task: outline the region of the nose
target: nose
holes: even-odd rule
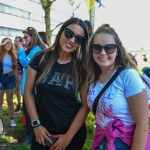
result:
[[[72,41],[70,42],[75,42],[75,36],[74,36],[68,40]]]
[[[102,47],[102,49],[100,53],[101,54],[106,54],[104,47]]]

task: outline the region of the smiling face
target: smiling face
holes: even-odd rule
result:
[[[10,51],[12,47],[12,43],[11,40],[7,39],[3,42],[7,44],[4,45],[6,51],[9,52]]]
[[[111,68],[109,67],[115,66],[115,62],[117,54],[117,46],[115,52],[111,54],[107,54],[105,50],[104,51],[104,47],[101,52],[97,54],[93,53],[93,58],[95,61],[100,67],[102,69]],[[98,34],[95,36],[93,44],[98,44],[102,46],[104,46],[110,44],[114,44],[114,45],[116,44],[113,36],[109,34],[103,33],[99,33],[101,34]]]
[[[67,26],[67,30],[68,28],[71,32],[73,36],[69,37],[69,34],[68,37],[65,35],[65,30],[63,31],[60,37],[60,44],[61,52],[66,53],[71,53],[79,49],[80,44],[78,44],[79,37],[80,38],[84,37],[84,32],[83,28],[79,25],[75,24],[69,24],[71,25]],[[76,41],[75,39],[76,37]]]

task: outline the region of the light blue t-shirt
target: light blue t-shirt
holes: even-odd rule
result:
[[[148,104],[150,104],[150,78],[145,75],[141,75],[144,78],[143,82],[144,82],[145,86],[146,86],[147,96],[148,96]],[[144,80],[146,80],[144,81]],[[146,82],[145,82],[146,81]]]
[[[12,61],[11,56],[6,57],[5,55],[3,58],[3,72],[6,71],[12,71],[13,70],[12,65]]]
[[[126,98],[142,92],[145,90],[145,86],[139,74],[136,70],[132,69],[126,69],[124,70],[123,70],[108,88],[101,97],[99,101],[97,106],[96,117],[96,123],[98,123],[101,127],[105,128],[108,123],[116,118],[120,118],[123,122],[126,125],[130,125],[134,123],[134,119],[133,118]],[[88,94],[87,98],[87,102],[90,109],[92,109],[93,103],[96,97],[107,82],[105,83],[103,83],[97,82],[95,86],[93,86],[93,84],[90,85]],[[116,71],[115,69],[114,73]]]

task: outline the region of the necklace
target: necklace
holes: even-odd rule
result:
[[[67,59],[64,59],[62,60],[58,58],[57,61],[59,64],[65,64],[70,62],[71,60],[71,58]]]

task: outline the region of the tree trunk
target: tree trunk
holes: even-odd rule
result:
[[[50,12],[51,7],[50,9],[51,6],[51,4],[50,7],[46,6],[44,10],[45,12],[45,18],[46,30],[48,41],[50,47],[51,45],[51,25]]]

